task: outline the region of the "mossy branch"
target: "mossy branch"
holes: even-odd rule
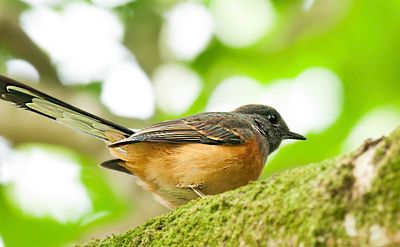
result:
[[[108,237],[103,240],[94,240],[83,246],[400,246],[400,127],[389,136],[373,141],[366,141],[357,151],[342,157],[286,171],[264,181],[257,182],[230,192],[191,202],[163,216],[151,220],[145,224],[122,234]]]

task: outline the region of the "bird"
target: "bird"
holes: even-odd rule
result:
[[[173,209],[194,199],[202,198],[206,196],[218,194],[243,186],[258,179],[270,154],[276,150],[284,139],[307,140],[304,136],[291,131],[279,113],[272,107],[264,105],[254,104],[244,105],[229,112],[206,112],[171,120],[164,121],[150,125],[139,130],[133,130],[107,120],[82,110],[8,77],[0,75],[0,99],[14,103],[18,107],[41,115],[74,129],[104,141],[114,159],[101,163],[102,167],[135,176],[138,183],[153,194],[157,200],[168,208]]]

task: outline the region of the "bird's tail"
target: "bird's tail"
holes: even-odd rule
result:
[[[13,103],[19,107],[34,112],[52,119],[71,128],[109,142],[114,142],[119,139],[125,138],[135,133],[129,129],[79,109],[28,86],[11,79],[4,76],[0,75],[0,99],[8,101]]]

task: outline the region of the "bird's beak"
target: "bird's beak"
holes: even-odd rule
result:
[[[291,139],[302,140],[306,140],[306,137],[303,136],[299,134],[292,132],[291,133],[290,131],[286,133],[283,137],[283,139]]]

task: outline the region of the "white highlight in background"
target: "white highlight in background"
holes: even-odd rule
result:
[[[40,77],[38,72],[34,66],[28,62],[24,60],[18,59],[11,59],[7,61],[6,60],[5,64],[7,75],[12,78],[23,82],[27,82],[36,83],[39,81]]]
[[[109,8],[114,8],[134,1],[136,0],[111,0],[113,1],[107,0],[92,0],[91,2],[94,4],[104,7]]]
[[[400,125],[400,109],[396,109],[395,107],[386,106],[388,107],[384,107],[378,108],[369,112],[358,121],[353,128],[349,136],[345,142],[343,146],[343,151],[349,151],[356,148],[365,140],[369,138],[378,138],[384,135],[388,134]]]
[[[10,144],[8,140],[1,136],[0,137],[0,185],[5,183],[4,168],[4,164],[3,159],[4,161],[5,157],[8,157],[12,151]]]
[[[51,6],[55,6],[60,4],[64,1],[62,0],[22,0],[22,1],[27,3],[33,6]]]
[[[0,247],[5,247],[5,245],[1,236],[0,234]]]
[[[303,6],[303,10],[307,11],[311,9],[314,4],[315,1],[313,0],[304,0]]]
[[[212,111],[230,111],[244,104],[263,104],[271,106],[278,110],[291,130],[304,134],[311,132],[321,132],[336,121],[341,111],[343,96],[343,89],[340,80],[333,71],[323,68],[310,68],[301,73],[296,79],[281,79],[273,81],[264,86],[260,82],[248,77],[231,77],[224,80],[217,86],[211,97],[207,106],[207,110]]]
[[[1,166],[1,172],[0,182],[6,186],[6,191],[9,199],[19,207],[24,213],[32,215],[39,218],[46,217],[51,217],[63,223],[75,222],[92,211],[92,204],[89,196],[84,186],[80,181],[80,167],[69,158],[65,157],[64,155],[51,153],[39,148],[31,148],[27,150],[9,151],[7,156],[2,156],[0,160]]]
[[[3,138],[5,137],[0,136],[0,157],[4,157],[10,150],[10,144],[7,139]],[[0,174],[1,176],[1,172]]]
[[[210,8],[215,20],[216,30],[216,34],[219,39],[228,46],[237,47],[245,47],[253,44],[263,37],[266,33],[272,29],[275,19],[275,10],[270,0],[212,0],[210,6]]]
[[[243,76],[233,76],[223,80],[217,87],[212,94],[207,104],[206,111],[229,111],[233,110],[238,107],[245,104],[253,104],[259,102],[263,94],[264,90],[263,86],[257,81],[249,77]]]
[[[341,112],[343,99],[343,90],[341,81],[335,73],[328,69],[319,67],[307,69],[296,78],[289,83],[288,88],[280,91],[281,97],[277,97],[278,92],[267,88],[267,92],[263,99],[263,103],[268,104],[275,105],[284,117],[287,124],[300,133],[314,132],[321,132],[335,122]]]
[[[85,3],[75,2],[69,4],[62,10],[56,10],[46,7],[36,7],[26,11],[21,16],[20,21],[22,27],[33,40],[48,53],[53,62],[56,66],[62,82],[69,84],[76,83],[87,83],[97,80],[102,80],[107,72],[111,65],[133,55],[121,44],[124,32],[123,27],[116,14],[106,9]]]
[[[161,50],[167,49],[163,53],[167,56],[170,54],[175,58],[182,60],[191,60],[204,50],[212,37],[214,26],[213,20],[211,15],[206,7],[199,3],[189,2],[178,4],[165,14],[166,20],[163,26],[161,34]]]
[[[114,65],[105,78],[102,89],[101,96],[102,102],[114,113],[121,116],[135,118],[146,119],[152,116],[154,112],[155,104],[154,93],[153,88],[149,79],[144,72],[140,69],[135,60],[131,59]]]
[[[184,113],[193,103],[200,93],[202,86],[202,82],[200,76],[188,67],[178,64],[167,64],[159,66],[153,76],[153,80],[155,88],[157,104],[158,108],[167,113],[174,115],[179,115]]]

